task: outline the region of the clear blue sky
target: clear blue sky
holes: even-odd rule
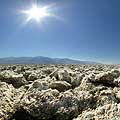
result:
[[[23,24],[25,20],[25,15],[19,13],[18,11],[21,9],[25,9],[30,7],[32,0],[0,0],[0,57],[19,56],[40,56],[57,57],[61,57],[78,59],[82,60],[99,61],[109,63],[120,63],[120,0],[38,0],[38,4],[46,5],[52,3],[56,3],[56,8],[53,12],[64,19],[64,21],[57,20],[53,18],[48,18],[44,20],[42,24],[39,24],[35,22],[31,22],[26,24]]]

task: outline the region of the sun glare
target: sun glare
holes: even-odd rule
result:
[[[49,7],[45,6],[41,7],[38,7],[38,6],[34,4],[31,9],[27,10],[24,10],[21,12],[27,15],[27,19],[26,22],[28,22],[32,20],[34,20],[39,23],[40,22],[42,22],[40,21],[46,17],[51,16],[51,14],[49,12]]]

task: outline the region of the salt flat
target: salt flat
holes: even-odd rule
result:
[[[0,120],[119,120],[120,118],[120,65],[96,65],[98,64],[92,65],[52,65],[39,65],[35,64],[29,65],[14,65],[0,65]]]

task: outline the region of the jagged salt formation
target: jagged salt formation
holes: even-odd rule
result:
[[[0,120],[119,120],[120,118],[120,65],[0,65]]]

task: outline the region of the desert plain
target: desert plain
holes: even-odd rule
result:
[[[31,64],[33,65],[26,64],[22,65],[18,64],[12,65],[14,64],[5,64],[7,65],[2,64],[0,67],[0,120],[120,120],[120,65],[107,65],[99,64],[89,65],[85,64],[81,65],[77,64],[78,65],[57,65],[53,64],[47,65],[43,65]]]

